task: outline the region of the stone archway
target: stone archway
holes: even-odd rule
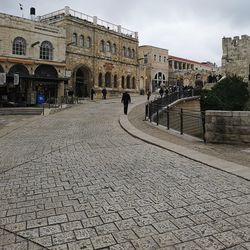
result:
[[[84,66],[82,66],[75,70],[75,95],[78,97],[88,97],[89,95],[90,90],[91,86],[91,77],[90,79],[91,74],[90,70],[86,67]]]
[[[27,101],[27,97],[29,86],[29,82],[28,78],[29,76],[29,72],[25,65],[21,64],[14,64],[9,70],[8,74],[9,78],[7,81],[9,81],[11,87],[8,88],[7,92],[8,100],[10,101],[24,105]],[[18,74],[19,76],[19,81],[17,85],[15,85],[14,80],[14,74]]]

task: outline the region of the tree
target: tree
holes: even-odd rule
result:
[[[201,110],[224,110],[239,111],[243,110],[246,104],[249,99],[249,93],[247,87],[247,83],[243,82],[242,78],[235,76],[230,76],[225,78],[219,82],[210,90],[203,90],[201,94],[200,105],[201,103]]]

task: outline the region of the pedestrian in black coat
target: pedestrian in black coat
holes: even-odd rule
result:
[[[131,101],[130,95],[129,95],[127,91],[124,93],[123,94],[121,101],[123,103],[124,107],[124,114],[127,115],[128,105]]]

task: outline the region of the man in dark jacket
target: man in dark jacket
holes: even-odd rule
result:
[[[130,95],[129,95],[127,91],[124,93],[123,94],[121,101],[124,105],[124,114],[127,115],[128,105],[131,101]]]

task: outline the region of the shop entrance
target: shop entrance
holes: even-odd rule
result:
[[[90,72],[88,68],[84,67],[79,67],[81,68],[78,68],[75,74],[75,95],[78,97],[87,97],[89,96],[90,84]]]

